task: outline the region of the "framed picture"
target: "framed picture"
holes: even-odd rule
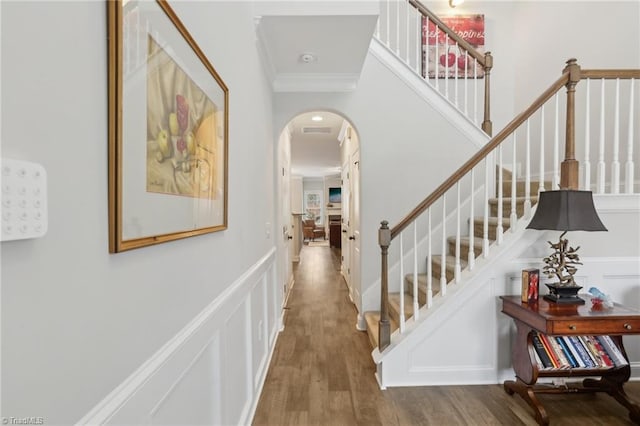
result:
[[[336,204],[341,203],[341,187],[329,187],[329,203]]]
[[[484,78],[484,69],[478,64],[474,65],[474,60],[461,48],[457,47],[455,42],[442,31],[430,20],[423,16],[422,21],[422,76],[430,78]],[[440,17],[441,21],[481,53],[484,53],[485,35],[485,26],[484,15],[480,14],[473,15],[456,15]]]
[[[539,269],[533,268],[522,270],[522,281],[521,300],[522,302],[533,303],[537,302],[539,294],[539,279],[540,273]]]
[[[110,252],[114,253],[187,237],[223,230],[227,228],[228,169],[228,88],[166,1],[117,1],[108,1],[109,123],[109,204]]]
[[[322,224],[323,220],[324,211],[323,206],[323,190],[305,190],[304,193],[304,212],[309,219],[313,219],[316,224]]]

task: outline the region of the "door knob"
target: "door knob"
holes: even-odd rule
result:
[[[288,240],[292,240],[294,238],[290,235],[288,235],[287,238]]]
[[[347,230],[342,230],[342,233],[347,233]]]
[[[355,236],[351,236],[350,235],[349,240],[355,240]]]

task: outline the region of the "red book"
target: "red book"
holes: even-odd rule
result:
[[[543,344],[553,364],[554,368],[558,368],[562,366],[551,345],[546,335],[542,333],[538,333],[539,337]]]
[[[613,367],[616,365],[615,364],[599,341],[593,336],[587,336],[588,339],[592,342],[594,346],[598,351],[604,362],[608,367]]]

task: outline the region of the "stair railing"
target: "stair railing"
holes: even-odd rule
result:
[[[596,193],[640,193],[634,172],[638,164],[638,136],[634,136],[634,129],[640,126],[640,117],[633,113],[640,79],[640,70],[582,70],[574,58],[567,62],[562,75],[529,106],[418,205],[395,226],[389,227],[388,221],[383,221],[379,230],[379,242],[381,249],[381,300],[378,345],[380,353],[391,343],[390,305],[400,312],[399,333],[405,332],[406,322],[418,320],[421,309],[431,307],[435,296],[446,297],[448,284],[459,283],[463,269],[472,269],[478,256],[487,257],[492,246],[502,244],[505,229],[515,232],[519,216],[530,217],[539,192],[551,189],[578,187],[578,176],[582,176],[582,189],[592,190]],[[394,292],[399,292],[399,300],[390,300],[389,255],[394,252],[394,277],[399,270],[399,279],[391,281]],[[421,300],[418,277],[423,257],[427,259],[425,293]],[[468,220],[468,255],[463,257],[461,248],[463,217]],[[565,123],[565,160],[560,168],[560,124]],[[517,179],[520,175],[524,184],[521,208],[516,205]],[[405,258],[414,264],[412,274],[404,275]],[[411,282],[410,292],[414,295],[408,304],[404,280]],[[591,166],[595,159],[591,151],[597,151],[597,163],[594,171]],[[598,130],[597,148],[590,135]],[[474,217],[478,206],[482,211],[483,217]],[[599,84],[599,96],[590,86]],[[623,180],[620,160],[625,158]],[[567,97],[560,96],[562,87],[566,88]],[[450,229],[455,237],[446,238]],[[620,110],[628,106],[627,115]],[[576,87],[585,89],[576,94]],[[613,107],[613,114],[605,113]],[[581,166],[576,158],[583,159]],[[584,79],[586,84],[577,86]]]
[[[417,0],[382,0],[380,17],[375,36],[383,44],[411,69],[443,96],[461,112],[489,135],[493,134],[490,116],[490,73],[493,66],[493,58],[490,52],[482,53],[450,28],[439,18]],[[484,97],[478,100],[479,78],[484,78]],[[439,52],[442,41],[430,45],[432,39],[437,41],[444,39],[444,52]],[[435,52],[434,58],[429,57],[431,46]],[[481,124],[478,117],[480,110],[483,115]],[[444,55],[444,63],[440,63],[440,55]]]

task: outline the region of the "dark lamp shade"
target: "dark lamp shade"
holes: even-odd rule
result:
[[[539,194],[539,202],[534,216],[526,229],[568,231],[607,231],[596,212],[591,191],[585,191],[560,189],[562,190],[544,191]]]

